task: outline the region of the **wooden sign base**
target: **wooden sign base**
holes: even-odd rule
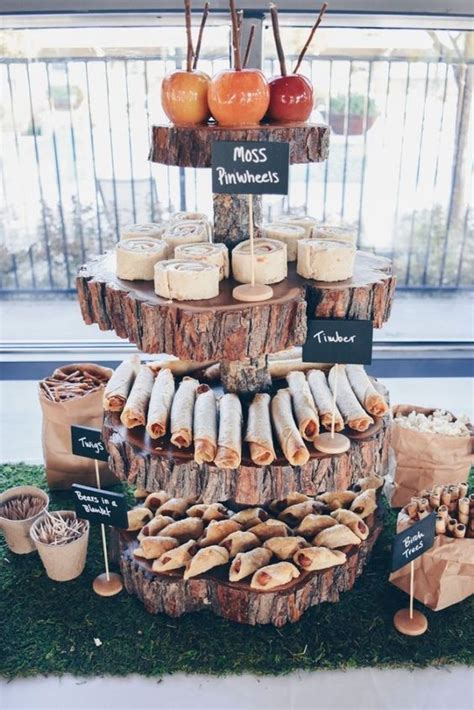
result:
[[[424,634],[428,627],[428,621],[425,615],[421,612],[413,609],[411,619],[410,616],[410,609],[402,609],[397,611],[393,619],[393,623],[396,630],[405,635],[410,636],[418,636]]]
[[[261,284],[241,284],[233,289],[232,295],[235,300],[246,302],[255,302],[268,300],[273,297],[273,289],[269,286]]]
[[[116,573],[110,573],[107,580],[107,573],[102,573],[95,578],[93,582],[93,588],[96,594],[105,597],[110,597],[119,593],[123,588],[123,584],[122,577]]]
[[[346,452],[350,447],[350,442],[349,438],[342,434],[336,433],[333,435],[329,432],[324,432],[316,437],[312,443],[317,450],[323,453],[334,455]]]

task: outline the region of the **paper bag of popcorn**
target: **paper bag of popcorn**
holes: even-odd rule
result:
[[[409,405],[398,405],[393,407],[393,419],[391,430],[388,471],[384,491],[391,506],[397,508],[403,506],[421,490],[431,488],[436,485],[455,484],[466,480],[473,462],[474,440],[470,424],[463,418],[456,419],[449,413],[437,410]]]

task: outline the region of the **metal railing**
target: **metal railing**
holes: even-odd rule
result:
[[[76,270],[86,259],[112,246],[127,223],[159,220],[177,208],[211,212],[211,187],[209,171],[152,166],[147,162],[148,138],[151,124],[162,118],[159,108],[159,86],[162,76],[181,64],[183,58],[178,50],[170,60],[145,56],[102,58],[48,58],[31,61],[18,57],[1,60],[4,129],[0,173],[3,200],[0,223],[0,293],[5,296],[32,293],[72,294]],[[266,199],[266,217],[270,219],[283,210],[307,212],[322,220],[345,221],[357,227],[359,246],[394,258],[401,289],[458,289],[474,287],[472,217],[467,202],[471,163],[460,153],[469,131],[462,108],[472,95],[472,67],[464,62],[443,59],[416,61],[382,56],[358,60],[342,56],[326,56],[307,60],[302,70],[318,86],[315,119],[328,121],[332,128],[330,158],[326,163],[291,167],[289,197]],[[227,64],[227,56],[204,60],[202,68],[212,74]],[[265,65],[266,74],[278,73],[273,59]]]

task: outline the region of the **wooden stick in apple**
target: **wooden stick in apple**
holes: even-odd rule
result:
[[[184,0],[185,10],[185,19],[187,42],[187,48],[186,69],[188,72],[192,72],[192,64],[194,52],[193,48],[191,28],[191,0]]]
[[[312,28],[308,38],[297,60],[293,73],[296,74],[303,60],[307,50],[313,38],[315,33],[321,22],[324,14],[329,4],[325,2],[322,6],[319,14],[317,19]]]
[[[251,48],[253,41],[255,33],[256,27],[253,23],[250,28],[250,30],[246,48],[243,61],[242,64],[243,68],[245,69],[249,59]]]
[[[234,56],[234,69],[237,71],[241,71],[242,68],[240,50],[240,37],[239,22],[234,0],[229,0],[230,4],[230,9],[232,24],[232,40]]]
[[[282,76],[286,76],[287,74],[286,62],[283,48],[280,33],[278,17],[278,12],[277,8],[275,4],[271,3],[270,8],[274,38],[278,57],[280,66],[280,71]]]
[[[204,30],[209,12],[209,2],[206,2],[204,6],[203,13],[199,30],[197,42],[196,47],[194,54],[194,58],[192,68],[194,70],[196,69],[200,53],[203,35]]]

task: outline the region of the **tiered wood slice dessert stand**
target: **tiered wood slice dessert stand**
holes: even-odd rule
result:
[[[84,322],[98,324],[101,330],[111,330],[134,343],[145,353],[166,353],[188,361],[204,363],[220,362],[221,388],[244,395],[278,386],[270,380],[267,355],[305,343],[308,318],[369,319],[378,329],[388,320],[396,284],[390,260],[358,251],[353,279],[333,284],[302,279],[290,263],[287,279],[273,286],[273,298],[257,304],[237,302],[231,295],[236,282],[231,279],[221,281],[219,297],[209,300],[181,302],[166,300],[155,295],[152,282],[129,282],[116,278],[113,253],[100,256],[81,267],[77,279],[77,289]],[[103,434],[109,453],[110,466],[119,478],[149,491],[164,489],[172,496],[201,496],[204,502],[229,501],[239,506],[264,505],[295,490],[312,496],[321,491],[345,489],[363,475],[384,474],[388,455],[387,420],[379,420],[364,434],[347,432],[352,442],[348,452],[330,456],[313,451],[307,465],[293,467],[280,455],[270,467],[259,467],[252,463],[245,447],[239,470],[227,470],[194,463],[192,452],[175,449],[167,439],[151,441],[142,428],[126,430],[115,415],[105,416]],[[351,588],[364,565],[380,529],[380,518],[373,518],[370,538],[349,555],[347,565],[301,576],[295,583],[273,592],[255,592],[246,584],[231,584],[220,575],[206,575],[184,582],[180,576],[156,575],[149,564],[133,558],[134,537],[121,534],[121,568],[128,591],[137,595],[152,613],[162,611],[173,616],[206,607],[227,618],[248,623],[272,623],[278,626],[298,619],[308,607],[323,601],[337,601],[340,592]],[[264,126],[242,129],[222,129],[214,125],[188,129],[165,126],[154,126],[150,159],[155,162],[184,167],[210,167],[213,140],[246,140],[290,142],[290,164],[324,161],[328,156],[329,128],[320,125],[304,124],[292,126]],[[214,240],[232,247],[248,237],[248,201],[245,195],[214,195]],[[255,199],[253,216],[256,235],[261,224],[261,200]]]

